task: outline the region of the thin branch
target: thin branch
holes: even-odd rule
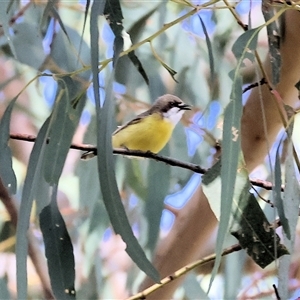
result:
[[[192,171],[199,174],[205,174],[208,170],[196,164],[185,162],[172,158],[152,153],[153,152],[145,152],[136,150],[120,149],[113,149],[113,153],[119,155],[139,157],[152,159],[158,161],[163,162],[169,165],[178,167]],[[78,150],[88,152],[92,152],[94,156],[97,155],[97,148],[93,145],[72,143],[70,149]],[[252,180],[250,178],[250,183],[254,186],[260,187],[267,190],[271,190],[275,187],[271,182],[263,180],[258,179]],[[35,142],[36,136],[32,135],[20,134],[10,134],[11,139],[29,142]],[[282,186],[281,189],[282,193],[284,190],[284,186]]]
[[[259,81],[249,85],[245,88],[243,90],[243,94],[248,91],[254,88],[262,85],[267,84],[267,82],[265,78],[263,78]]]
[[[184,275],[190,271],[198,267],[207,263],[215,260],[216,256],[216,254],[212,254],[204,258],[191,263],[176,271],[172,274],[168,276],[161,280],[160,284],[155,284],[151,286],[143,291],[127,299],[127,300],[131,300],[146,299],[146,297],[155,291],[163,287],[174,280]],[[221,256],[225,256],[231,253],[238,251],[239,251],[243,248],[238,244],[235,244],[230,247],[226,248],[222,253]]]
[[[281,296],[280,298],[278,290],[275,284],[273,284],[274,292],[275,290],[276,299],[279,300],[281,299]]]
[[[40,251],[39,246],[29,227],[28,232],[28,253],[39,277],[40,278],[43,289],[45,299],[54,299],[52,292],[47,270],[47,266],[46,266],[44,258]],[[3,183],[0,177],[0,198],[10,216],[11,222],[15,227],[17,226],[18,216],[17,208],[14,200],[9,194]]]

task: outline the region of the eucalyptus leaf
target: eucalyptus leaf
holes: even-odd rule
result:
[[[11,150],[8,144],[10,137],[10,126],[11,116],[12,110],[17,99],[16,96],[10,103],[7,107],[0,121],[0,154],[1,152],[0,159],[0,176],[2,180],[5,187],[6,187],[10,194],[15,194],[17,185],[16,176],[12,167],[12,155]]]
[[[295,169],[293,151],[293,142],[289,138],[289,143],[287,149],[287,156],[285,164],[285,182],[284,199],[283,203],[285,214],[288,219],[288,223],[290,235],[289,237],[284,230],[283,235],[283,240],[287,248],[291,255],[282,257],[279,261],[278,284],[278,291],[283,300],[290,297],[289,283],[290,279],[290,272],[292,261],[292,255],[295,251],[295,241],[297,229],[297,225],[299,218],[300,191],[298,179]],[[288,129],[289,135],[292,135],[293,128],[299,125],[299,121],[296,117],[295,121],[295,125],[293,120]]]
[[[47,119],[40,130],[37,137],[30,156],[28,167],[23,189],[20,207],[21,214],[19,216],[17,225],[16,240],[16,254],[17,276],[17,287],[18,299],[23,299],[27,294],[27,261],[28,247],[27,232],[29,227],[29,223],[33,200],[36,194],[42,169],[45,147],[47,141],[47,137],[49,124],[49,119]]]
[[[279,27],[276,21],[275,22],[271,22],[267,27],[267,31],[269,46],[269,53],[272,71],[272,83],[275,87],[277,85],[280,79],[281,60],[280,47],[280,43],[281,39]],[[268,0],[263,0],[262,3],[262,11],[265,21],[266,22],[267,22],[274,17],[275,13],[275,9],[274,8]]]
[[[13,13],[14,12],[9,12],[13,2],[12,0],[11,1],[10,3],[4,2],[0,6],[0,18],[3,31],[4,35],[6,39],[6,43],[8,43],[10,50],[12,54],[15,58],[17,57],[16,52],[16,50],[12,41],[12,37],[10,33],[10,29],[9,24],[10,19]]]
[[[75,299],[75,294],[76,294],[74,286],[75,276],[75,266],[72,243],[65,224],[57,205],[57,186],[52,187],[51,203],[41,211],[39,220],[45,246],[45,250],[51,283],[52,289],[54,294],[57,299]]]
[[[279,154],[279,148],[278,146],[276,153],[275,167],[274,172],[275,186],[273,192],[274,198],[274,202],[275,206],[277,209],[281,224],[285,233],[289,240],[290,238],[291,240],[291,235],[290,231],[289,222],[287,217],[285,213],[284,207],[283,200],[281,196],[281,189],[282,185],[281,176],[281,164]]]
[[[236,68],[230,72],[230,76],[233,81],[234,81],[239,77],[240,69],[241,68],[245,66],[244,61],[246,58],[253,62],[255,57],[254,55],[254,51],[256,50],[257,45],[258,33],[260,32],[261,28],[259,27],[257,28],[251,29],[247,31],[240,36],[238,38],[235,42],[232,47],[232,51],[238,61],[237,64]]]
[[[46,147],[45,156],[45,161],[44,174],[46,181],[51,184],[57,184],[61,175],[65,160],[69,150],[73,137],[76,128],[84,106],[84,97],[81,97],[76,108],[73,108],[71,104],[72,100],[83,86],[77,82],[75,82],[71,77],[65,76],[60,78],[54,106],[50,119],[49,130],[49,140]]]
[[[264,268],[278,258],[289,253],[285,246],[280,243],[280,239],[273,227],[268,221],[252,193],[249,193],[247,188],[244,193],[249,195],[246,207],[240,213],[240,223],[238,228],[233,229],[232,234],[239,240],[239,244],[246,250],[248,254],[260,267]]]
[[[124,207],[121,201],[116,181],[114,170],[114,164],[111,141],[112,127],[113,105],[112,86],[113,72],[110,79],[107,84],[106,92],[106,96],[103,107],[101,108],[99,89],[98,66],[92,63],[93,81],[94,94],[96,103],[97,122],[98,137],[97,142],[98,156],[97,154],[100,184],[104,202],[113,227],[116,234],[120,234],[123,240],[126,244],[126,251],[133,260],[138,266],[142,270],[155,281],[159,281],[159,275],[150,262],[133,234],[131,227],[128,221]],[[92,62],[98,62],[98,40],[99,32],[97,26],[97,18],[99,13],[103,8],[103,3],[94,2],[92,7],[91,22],[91,48]]]
[[[43,38],[38,24],[31,23],[27,22],[23,22],[15,25],[14,30],[15,33],[12,39],[15,50],[16,58],[19,62],[26,64],[32,67],[37,70],[41,67],[46,58],[46,55],[44,51],[43,44]]]
[[[221,178],[221,196],[220,217],[216,245],[216,258],[210,283],[210,288],[221,262],[221,255],[225,238],[230,222],[233,200],[236,188],[241,188],[236,186],[236,182],[238,166],[238,162],[240,155],[240,121],[242,114],[242,82],[240,77],[237,77],[233,83],[233,85],[230,102],[225,109],[224,116],[222,149],[221,158],[221,168],[220,172]]]
[[[162,213],[164,206],[164,199],[169,191],[171,168],[167,165],[158,163],[154,161],[150,161],[148,169],[148,173],[147,196],[145,207],[145,215],[147,219],[148,227],[148,236],[147,246],[153,251],[155,248],[157,240],[159,235],[160,225]]]

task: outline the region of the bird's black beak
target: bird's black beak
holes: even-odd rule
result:
[[[184,103],[182,103],[177,106],[181,109],[179,110],[191,110],[192,106]]]

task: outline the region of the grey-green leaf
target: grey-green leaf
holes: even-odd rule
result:
[[[12,167],[12,155],[11,150],[8,143],[10,136],[10,123],[12,110],[17,99],[16,96],[10,103],[7,107],[4,113],[0,122],[0,154],[1,152],[0,159],[0,176],[3,182],[9,193],[14,194],[16,193],[16,188],[17,184],[16,177],[14,171]]]
[[[134,236],[130,225],[127,218],[126,213],[119,194],[114,171],[114,164],[111,141],[113,109],[112,85],[114,72],[112,72],[111,77],[106,86],[106,97],[104,105],[101,109],[100,102],[98,70],[98,39],[99,33],[97,25],[98,16],[103,10],[103,2],[94,2],[92,7],[91,20],[91,50],[94,94],[96,103],[97,122],[98,128],[97,142],[98,156],[97,155],[100,184],[104,202],[111,222],[114,229],[115,233],[120,235],[126,244],[126,251],[140,269],[157,282],[159,281],[159,275],[146,256],[143,250]]]
[[[42,232],[45,246],[45,250],[51,283],[52,289],[54,294],[57,299],[75,299],[75,290],[74,286],[75,276],[75,266],[72,243],[64,221],[57,206],[57,186],[52,188],[52,196],[51,203],[42,210],[39,217],[41,230]]]

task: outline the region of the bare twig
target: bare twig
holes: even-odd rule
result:
[[[163,287],[174,280],[179,278],[188,272],[198,267],[207,263],[215,260],[216,256],[216,254],[212,254],[204,258],[191,263],[178,270],[177,271],[161,280],[161,282],[153,285],[141,292],[127,299],[127,300],[131,300],[146,299],[147,296],[157,290]],[[227,248],[222,252],[221,256],[225,256],[229,254],[234,252],[239,251],[242,249],[240,245],[238,243]]]
[[[153,159],[157,161],[163,162],[169,165],[187,169],[196,173],[201,174],[205,174],[208,170],[196,164],[185,162],[179,160],[164,156],[155,154],[151,152],[145,152],[136,150],[120,149],[113,149],[113,153],[115,154],[127,156],[141,157],[146,158]],[[89,152],[93,152],[94,155],[97,155],[97,149],[94,145],[84,144],[77,144],[72,143],[69,149],[71,149]],[[267,190],[272,190],[274,187],[272,183],[268,181],[258,179],[252,180],[250,178],[250,183],[254,186],[263,188]],[[36,136],[23,134],[10,134],[10,138],[12,139],[30,142],[34,142],[36,140]],[[280,191],[284,191],[284,186],[282,186]]]
[[[281,300],[281,297],[279,295],[278,290],[275,284],[273,284],[273,287],[275,292],[276,298],[277,300]]]

